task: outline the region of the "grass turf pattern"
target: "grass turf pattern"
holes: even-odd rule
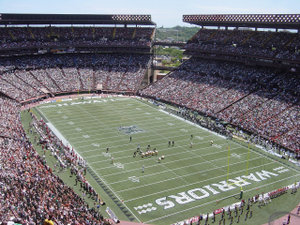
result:
[[[160,108],[146,104],[134,98],[119,98],[73,101],[46,104],[36,107],[41,113],[61,134],[87,162],[93,174],[101,180],[126,210],[130,212],[135,220],[153,224],[171,224],[200,214],[205,214],[219,208],[239,201],[238,197],[242,186],[245,200],[259,193],[270,191],[298,181],[300,176],[298,171],[281,163],[280,161],[251,150],[245,147],[185,121],[163,112]],[[132,156],[139,146],[144,153],[149,144],[151,149],[156,148],[158,152],[157,156],[146,157],[142,158],[139,154]],[[158,158],[164,155],[165,159],[158,162]],[[174,146],[169,145],[168,141],[175,141]],[[228,149],[230,153],[228,168]],[[112,209],[118,206],[110,205]],[[226,184],[227,178],[230,185]]]

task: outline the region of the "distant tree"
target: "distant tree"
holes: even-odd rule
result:
[[[176,27],[168,28],[162,28],[164,27],[157,28],[156,37],[157,39],[164,40],[172,40],[170,39],[177,41],[186,41],[193,37],[194,34],[197,33],[200,28],[201,27],[188,27],[174,26]]]

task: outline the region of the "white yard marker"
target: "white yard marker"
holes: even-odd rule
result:
[[[241,155],[234,153],[232,154],[231,155],[231,156],[239,159],[241,158]]]
[[[132,177],[128,177],[129,180],[135,183],[139,183],[140,182],[139,178],[135,176],[130,176]]]
[[[103,152],[102,155],[107,158],[111,158],[111,154],[109,153]],[[91,156],[94,157],[96,156]],[[87,158],[89,157],[84,157]]]
[[[212,146],[217,148],[220,149],[223,147],[217,144],[213,144]]]
[[[120,169],[124,169],[124,165],[123,164],[118,162],[119,163],[114,163],[114,166]]]

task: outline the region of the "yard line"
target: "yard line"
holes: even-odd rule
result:
[[[102,125],[104,124],[97,118],[97,117],[93,115],[89,112],[87,110],[83,110],[87,112],[87,114],[89,114],[93,117]],[[76,107],[81,109],[81,111],[83,111],[81,106],[79,105],[75,105]],[[77,142],[72,142],[73,144]],[[113,128],[110,128],[111,131]],[[69,137],[70,143],[71,141]],[[120,137],[120,135],[117,136]],[[90,140],[89,141],[90,143]]]
[[[265,155],[258,152],[254,151],[251,150],[252,153],[255,153],[255,155],[259,155],[259,156],[263,155],[263,157],[268,159],[269,160],[273,158],[271,157],[265,156]],[[139,119],[145,118],[147,121],[149,117],[148,116],[142,117],[144,116],[139,116],[143,114],[132,113],[132,115],[138,115],[138,119]],[[262,166],[274,163],[276,161],[272,160],[274,161],[267,164],[261,165]],[[118,173],[116,173],[111,175],[111,174],[103,176],[104,177],[111,176],[116,174]],[[242,147],[242,149],[248,149],[242,145],[238,145]],[[208,131],[212,134],[208,136],[212,136],[214,134],[210,131]],[[176,168],[176,169],[172,171],[176,171],[178,169],[183,169],[181,168]],[[119,159],[124,158],[129,158],[127,157],[119,157]],[[152,126],[152,131],[153,129],[157,126]],[[153,108],[155,107],[148,106],[148,105],[144,103],[146,105],[149,107]],[[158,123],[150,123],[155,125]],[[110,185],[114,184],[115,183],[110,183]],[[126,114],[128,110],[125,110]],[[192,152],[190,153],[194,154],[196,153]],[[267,186],[269,184],[267,184],[263,186]],[[128,113],[135,112],[133,111],[132,111]],[[120,152],[121,154],[121,151],[118,151],[118,153]],[[167,119],[163,120],[166,121],[167,121]],[[176,127],[180,127],[178,126],[173,126]],[[177,179],[179,178],[175,178],[173,179]],[[278,181],[274,182],[277,183]],[[124,113],[124,111],[121,112]],[[130,172],[129,171],[125,171],[128,172]],[[97,176],[99,176],[98,173]],[[116,107],[111,107],[114,108]],[[112,112],[114,111],[113,109]],[[113,114],[116,115],[118,114]],[[153,117],[155,116],[154,114]],[[114,121],[116,120],[111,120]],[[148,124],[147,122],[146,125]],[[182,127],[184,126],[179,126]],[[91,140],[90,138],[89,141]],[[115,104],[114,106],[116,106]],[[141,106],[140,108],[142,108]],[[107,117],[106,119],[108,119]],[[183,134],[182,136],[184,136]],[[119,137],[118,135],[117,137]],[[84,143],[83,141],[82,143]],[[130,151],[129,149],[128,151]],[[124,152],[123,150],[122,152]],[[209,162],[211,162],[210,160]],[[244,160],[243,162],[245,162]],[[129,170],[131,171],[133,170]],[[150,176],[152,176],[151,174]],[[130,118],[129,119],[130,121]],[[183,140],[182,141],[183,143]]]
[[[194,156],[198,158],[200,155],[200,157],[202,160],[204,156],[200,154],[199,155],[195,153],[193,151],[189,152],[194,155],[196,155]],[[211,160],[206,161],[212,165],[210,166],[216,167],[216,164],[215,166],[212,162],[211,164]],[[236,149],[235,147],[234,149]],[[225,142],[225,144],[226,144],[226,143]],[[222,146],[222,145],[221,144],[221,146]],[[211,147],[212,147],[212,146],[211,145]]]
[[[162,166],[166,168],[168,172],[169,171],[171,173],[173,173],[176,177],[173,179],[179,179],[183,181],[184,183],[188,184],[188,183],[184,178],[184,176],[179,175],[174,172],[174,170],[169,169],[166,165],[162,164],[159,166]]]
[[[108,144],[116,140],[116,138],[120,138],[120,135],[111,135],[107,137],[103,137],[103,134],[95,134],[95,132],[82,132],[78,135],[75,133],[74,137],[69,137],[70,141],[72,141],[72,140],[77,144],[89,142],[89,140],[94,139],[103,144]],[[161,130],[155,129],[157,130],[155,134],[151,135],[150,136],[148,131],[147,131],[139,133],[138,136],[139,139],[144,139],[149,137],[148,141],[146,142],[151,142],[153,141],[152,137],[157,137],[161,133],[162,133],[169,130],[167,129],[159,129]],[[91,137],[87,140],[81,141],[83,140],[75,141],[79,138],[77,137],[81,137],[83,135],[88,135]],[[125,141],[129,139],[129,134],[127,138],[124,133],[123,135],[122,133],[121,139]],[[172,136],[172,138],[179,137],[187,137],[189,136],[185,134],[185,135],[176,136]],[[175,131],[173,132],[168,132],[169,135],[173,134],[177,134],[179,133]],[[106,135],[110,133],[115,134],[120,132],[107,132],[105,133]],[[214,134],[210,134],[206,136],[203,137],[205,137],[214,136],[212,135]],[[200,135],[206,134],[204,133],[197,133]],[[134,138],[136,134],[132,134],[133,138]],[[62,132],[66,132],[64,131],[60,129]]]
[[[97,171],[102,170],[113,168],[114,168],[114,166],[110,166],[108,167],[104,167],[97,169]],[[136,164],[136,161],[132,161],[134,162],[123,163],[123,165],[127,165]],[[104,162],[108,160],[106,159],[107,160],[103,160],[90,163],[90,164],[94,164]],[[179,153],[170,154],[169,156],[173,156],[183,154],[183,152],[179,152]],[[187,159],[195,158],[194,155],[193,157],[181,158],[180,160],[176,160],[177,161],[179,161]],[[143,161],[153,160],[153,158],[146,158],[148,159],[143,159]],[[237,149],[239,148],[232,148],[232,150]],[[167,162],[170,163],[174,162],[176,161],[174,160],[171,162]],[[117,159],[119,158],[115,158],[115,161],[119,160]]]
[[[91,166],[89,166],[101,181],[107,186],[118,199],[121,203],[122,201],[124,205],[139,222],[141,222],[138,218],[131,210],[126,204],[127,203],[124,203],[118,195],[119,194],[115,193],[113,189],[107,184],[105,180],[98,175],[99,174],[95,172]],[[48,118],[41,112],[43,115],[48,121]],[[76,149],[74,149],[75,151],[76,153]],[[89,165],[88,162],[87,165]],[[51,121],[50,119],[49,121]]]
[[[171,191],[169,190],[174,190],[178,189],[183,188],[197,184],[207,181],[217,178],[221,177],[225,177],[228,175],[226,174],[222,174],[224,175],[217,176],[203,180],[197,182],[191,183],[188,185],[183,185],[172,188],[165,190],[153,193],[146,195],[145,195],[138,197],[126,200],[123,201],[125,202],[130,202],[147,197],[162,193],[167,192]],[[268,165],[276,162],[269,162],[271,163],[266,163],[266,164],[250,168],[252,169],[250,170],[255,169],[261,167],[265,165]],[[243,169],[241,170],[229,173],[231,175],[246,171],[246,169]],[[121,192],[123,191],[119,191],[117,193]]]
[[[196,124],[189,122],[191,121],[185,121],[188,122],[204,130],[206,130],[211,133],[217,135],[215,136],[219,136],[221,135],[215,132],[202,127]],[[265,155],[259,152],[255,151],[250,148],[250,150],[253,154],[254,153],[258,154],[264,157],[265,158],[274,160],[273,158]],[[159,111],[161,111],[172,116],[181,120],[186,120],[176,115],[165,111],[160,109]],[[249,149],[237,142],[236,144],[237,144],[243,148],[245,149]],[[298,170],[294,168],[289,166],[289,168],[290,168],[296,172],[300,172]],[[277,161],[281,164],[285,166],[286,165],[279,161]]]
[[[167,113],[164,111],[159,110],[152,106],[150,106],[144,102],[136,100],[137,99],[134,99],[136,102],[140,104],[141,103],[145,106],[150,107],[153,111],[153,113],[160,114],[161,114],[162,111],[165,114],[169,115],[165,118],[170,118],[170,116],[175,116],[172,114]],[[135,114],[136,110],[129,110],[130,112],[130,114]],[[182,121],[182,118],[177,118],[177,115],[175,118],[180,121]],[[116,114],[112,114],[115,115],[121,115],[118,113],[114,113]],[[197,126],[197,128],[202,128],[201,126]],[[187,122],[190,122],[185,120],[183,121],[186,122],[188,124]],[[136,114],[138,115],[142,114],[140,113]],[[114,105],[110,107],[115,107]],[[128,108],[124,107],[126,108],[124,109],[130,109]],[[127,118],[130,120],[133,120],[129,118]],[[79,105],[75,105],[73,106],[77,106]],[[90,105],[86,105],[87,107]],[[61,118],[59,117],[61,116],[57,117],[57,118]],[[146,116],[142,117],[142,118],[146,118],[144,117]],[[59,124],[61,123],[57,123],[55,124]],[[104,118],[107,119],[107,117]],[[83,117],[78,117],[81,118]],[[94,121],[93,119],[92,122]],[[170,120],[173,121],[175,120]],[[110,101],[109,103],[111,103]],[[135,116],[134,118],[136,118]],[[63,122],[62,124],[64,124]],[[193,125],[195,125],[194,123]],[[123,114],[123,111],[122,112]]]
[[[133,170],[128,170],[115,173],[111,173],[106,175],[101,175],[104,177],[114,176],[116,175],[125,173],[135,171],[139,169],[131,169]],[[174,160],[169,162],[163,163],[166,164],[172,164],[170,163],[178,162],[184,159],[185,160],[195,158],[193,157],[185,157],[187,158],[183,158],[176,160]],[[151,166],[146,167],[148,168],[155,167],[158,165],[155,164]],[[225,157],[221,157],[223,158],[220,158],[212,160],[210,161],[214,161],[219,159],[223,159]],[[213,153],[211,154],[207,154],[204,156],[208,156],[213,154]],[[241,155],[248,154],[246,153],[242,153]],[[200,164],[203,163],[202,161]],[[100,169],[95,169],[98,170]],[[149,159],[151,159],[150,157]],[[227,159],[227,156],[226,157]]]
[[[113,140],[117,140],[115,139],[119,137],[120,136],[111,136],[108,138],[98,138],[94,140],[97,140],[98,142],[104,140],[108,140],[112,139]],[[146,136],[138,137],[139,139],[146,138],[156,137],[159,135],[157,134],[151,135],[147,134],[149,135],[146,134],[148,132],[145,132],[145,135]],[[90,138],[89,139],[85,141],[81,141],[75,142],[74,143],[78,144],[87,142],[91,142],[89,141],[92,139],[93,141],[94,139]],[[210,135],[202,136],[201,137],[205,138],[213,136],[213,134],[208,134]],[[174,136],[174,138],[178,137],[182,137],[186,136],[187,138],[187,135],[182,135],[178,136]],[[157,139],[148,139],[152,142],[156,140],[160,140],[161,138]],[[81,147],[87,147],[90,145],[84,145]],[[103,143],[102,141],[102,145],[105,145],[106,143],[107,142]],[[134,143],[126,143],[129,144],[136,144]],[[179,133],[175,131],[174,133]],[[221,140],[220,138],[219,140],[215,140],[217,141]],[[199,135],[201,134],[203,133],[199,133]],[[171,133],[170,131],[169,134]],[[109,141],[108,143],[110,143]],[[208,141],[207,142],[208,144]]]
[[[125,191],[138,189],[138,188],[150,186],[156,184],[164,183],[164,182],[177,179],[177,178],[172,177],[174,178],[170,178],[165,180],[154,182],[150,184],[140,185],[141,186],[136,186],[133,188],[122,189],[121,191],[117,191],[117,193],[125,192]],[[199,174],[200,173],[204,171],[196,171],[198,172],[191,173],[184,175],[181,176],[183,177],[187,177],[191,175]],[[204,181],[210,180],[215,178],[217,177],[212,177],[206,180],[201,180],[201,182]],[[217,176],[220,177],[225,176],[223,175],[219,175],[221,176]],[[273,162],[268,163],[271,164],[275,162]],[[258,158],[260,157],[256,158],[254,159],[260,159]],[[263,166],[261,165],[259,166],[257,167],[259,167]],[[241,162],[245,162],[247,161],[243,161]],[[191,184],[187,185],[190,186],[190,185]],[[215,169],[217,169],[216,167]],[[209,169],[208,171],[210,171]],[[205,172],[207,172],[206,170]]]
[[[144,103],[144,105],[153,109],[154,111],[154,108]],[[81,112],[82,110],[80,106]],[[105,161],[107,160],[102,160]],[[97,163],[99,162],[94,162]],[[77,106],[77,105],[76,104],[76,106]],[[168,113],[168,115],[169,115],[169,114]],[[89,141],[90,141],[90,140],[89,139]],[[101,162],[101,161],[100,160],[100,162]]]
[[[187,121],[179,117],[174,115],[161,110],[158,111],[160,111],[164,113],[165,113],[170,116],[170,115],[177,119],[178,120],[180,120],[188,124],[190,123],[187,123]],[[170,139],[163,137],[165,136],[161,136],[167,141]],[[186,150],[187,149],[183,149],[180,145],[179,148],[182,148],[185,152]],[[155,131],[150,130],[149,132],[153,133]],[[189,126],[188,126],[189,128],[191,127]]]
[[[160,109],[159,110],[159,111],[171,116],[178,119],[179,120],[184,121],[186,123],[198,128],[207,132],[209,132],[213,134],[218,137],[220,137],[224,139],[227,139],[227,137],[216,132],[208,129],[208,128],[203,127],[184,118],[181,117],[167,111]]]
[[[212,168],[195,172],[193,173],[189,173],[189,175],[194,175],[196,174],[210,171],[223,168],[224,166],[226,169],[227,165],[223,166],[221,166],[214,168]],[[178,170],[186,168],[192,167],[203,164],[203,162],[201,162],[199,163],[182,167],[178,167],[175,169],[172,170]],[[167,171],[165,171],[161,172],[154,173],[147,175],[143,176],[143,178],[147,177],[156,176],[160,174],[162,174],[166,172]],[[124,179],[124,180],[119,181],[111,183],[110,183],[111,185],[120,183],[124,182],[128,182],[128,179]],[[230,166],[232,166],[246,161],[241,161],[234,163],[230,164]],[[224,157],[222,158],[220,158],[216,159],[210,161],[218,161],[223,159]],[[251,160],[255,160],[259,158],[260,157],[256,158],[251,159]],[[131,171],[135,171],[139,169],[135,169]],[[112,174],[108,175],[111,176],[111,175]],[[148,168],[150,167],[145,167]],[[247,154],[246,152],[245,154]],[[127,172],[129,172],[128,170]]]
[[[105,180],[98,175],[99,174],[95,172],[91,166],[89,166],[101,181],[107,186],[118,199],[121,203],[122,202],[121,198],[116,194],[118,193],[115,193],[113,189],[107,184]],[[126,204],[126,203],[123,202],[124,205],[139,222],[141,222],[138,218],[131,210]],[[88,162],[87,165],[89,165]]]
[[[270,156],[272,155],[268,156],[267,156],[261,153],[260,151],[263,151],[261,150],[255,151],[250,148],[249,149],[251,152],[259,155],[270,160],[270,159],[274,161],[275,161],[275,159],[272,157]],[[299,170],[296,169],[291,166],[288,165],[288,169],[289,168],[293,170],[298,173],[299,173]],[[248,148],[237,142],[235,143],[243,148],[248,150]],[[278,161],[276,160],[276,161],[282,165],[286,166],[286,164],[285,164],[278,160]],[[271,153],[266,153],[269,154]]]
[[[80,122],[88,124],[90,123],[94,124],[94,120],[89,119],[87,120],[83,120],[82,116],[76,117],[75,118],[73,117],[63,120],[62,121],[61,117],[57,117],[51,116],[52,119],[59,120],[63,122],[56,122],[57,125],[63,125],[65,124],[65,120],[78,120],[80,117],[81,121]],[[108,127],[116,125],[116,126],[120,124],[120,119],[116,120],[116,123],[111,123],[111,122],[115,120],[112,120],[106,117],[104,118],[105,117],[101,118],[98,119],[102,119],[109,120],[110,122],[111,125],[109,126],[105,126],[103,127]],[[139,117],[134,117],[134,119],[139,119],[140,121],[148,119],[152,117],[146,117],[143,116]],[[165,123],[170,122],[175,120],[169,119],[168,120],[164,120]],[[161,121],[156,121],[154,118],[155,122],[154,124],[159,123],[161,123]],[[85,115],[87,114],[83,114],[81,115]],[[153,123],[152,121],[151,125]],[[92,128],[94,127],[92,126],[91,126]],[[78,114],[80,114],[79,112]],[[126,119],[128,119],[127,117]],[[53,117],[55,118],[52,118]]]
[[[91,166],[89,166],[97,176],[110,190],[118,199],[119,201],[123,203],[123,204],[128,210],[137,220],[137,221],[141,222],[138,218],[126,204],[126,203],[122,201],[122,200],[114,191],[106,182],[103,178],[102,178],[95,172]],[[88,162],[87,165],[89,165]]]
[[[153,118],[151,121],[147,122],[141,120],[139,121],[133,121],[135,125],[140,126],[139,123],[142,123],[142,127],[146,126],[151,128],[154,129],[166,130],[166,127],[161,125],[167,125],[167,122],[169,121],[162,121],[164,122],[159,121],[155,121],[154,123]],[[82,119],[80,123],[73,124],[71,128],[63,128],[60,130],[67,131],[73,131],[75,126],[77,125],[82,126],[81,124],[85,125],[89,125],[89,128],[93,133],[95,129],[99,128],[99,126],[93,121],[92,125],[90,125],[84,120]],[[196,132],[201,134],[204,133],[209,132],[204,130],[196,127],[188,126],[190,127],[185,127],[191,131],[189,132]],[[120,126],[120,122],[119,122],[114,125],[110,124],[106,126],[102,125],[101,128],[101,130],[105,130],[106,128],[110,128],[112,127],[116,129],[112,130],[115,132]],[[172,120],[171,120],[174,124],[175,122],[174,126],[172,126],[173,129],[179,127],[184,127],[180,124],[176,123],[176,121]],[[67,121],[74,121],[74,119],[70,119],[61,123],[63,126],[65,125]],[[167,127],[170,131],[171,126],[167,126]],[[132,120],[130,119],[126,118],[129,120]],[[56,121],[56,125],[58,125],[57,123]],[[148,117],[147,120],[149,120]],[[111,133],[113,132],[108,132]]]
[[[162,127],[162,125],[160,121],[159,126],[150,126],[150,128],[157,130],[156,132],[156,136],[158,132],[170,131],[170,127],[168,128]],[[84,132],[80,131],[80,133],[83,133],[90,134],[91,137],[96,137],[100,136],[95,131],[95,129],[98,128],[99,128],[98,124],[97,127],[94,129],[91,129],[90,126],[88,132],[86,129]],[[194,129],[196,128],[193,129],[189,131],[195,133],[196,132],[200,135],[204,133],[211,133],[206,131],[200,130],[200,132],[198,127],[195,131]],[[66,132],[70,131],[74,131],[76,125],[83,126],[80,124],[76,124],[75,126],[70,129],[65,129],[63,128],[59,130]],[[110,131],[112,132],[106,132],[106,134],[114,134],[117,132],[117,128],[113,130]],[[171,130],[175,130],[175,133],[177,127],[183,127],[181,126],[176,126],[172,127],[175,128]],[[105,126],[101,126],[101,130],[106,130],[102,128]],[[146,134],[147,132],[147,130],[144,131],[146,132],[142,132]],[[83,120],[82,124],[85,124],[86,127],[86,125]],[[150,123],[151,125],[154,123]],[[56,122],[55,125],[57,126]],[[65,121],[64,125],[66,123]],[[148,124],[146,123],[145,123],[146,125]],[[187,134],[186,134],[187,136],[189,135]],[[118,125],[120,125],[119,123]],[[114,135],[113,137],[115,137]]]
[[[86,143],[81,141],[79,142],[73,142],[73,144],[76,143],[76,144],[81,143]],[[151,107],[149,106],[148,105],[144,103],[147,107]],[[86,141],[86,142],[90,142],[90,139]],[[153,108],[151,108],[154,110],[157,110]],[[96,132],[91,131],[94,133]],[[197,131],[199,132],[198,129]],[[211,133],[210,136],[212,135]],[[139,101],[139,103],[140,103],[140,102]],[[173,120],[172,119],[172,121],[173,121]],[[160,127],[160,126],[159,125],[159,127]],[[202,132],[201,131],[201,133],[202,133]],[[204,133],[204,132],[203,131],[203,133]],[[96,134],[96,136],[97,136],[97,135]],[[88,146],[89,146],[89,145],[88,144]],[[80,147],[81,147],[81,146],[80,145]],[[77,148],[78,148],[78,147],[77,146]],[[97,148],[97,150],[98,150],[98,149]]]
[[[211,204],[216,202],[216,200],[212,200],[214,201],[207,202],[200,205],[195,206],[190,208],[187,208],[183,210],[169,214],[165,215],[166,216],[157,217],[154,219],[145,222],[143,223],[149,224],[155,221],[170,217],[171,216],[188,211],[192,209],[198,208],[203,206]],[[293,177],[300,176],[299,174],[298,174],[291,177],[286,178],[278,180],[279,181],[275,181],[271,183],[270,183],[255,187],[251,189],[244,191],[245,192],[243,193],[252,191],[258,188],[260,188],[276,183],[286,180]],[[225,198],[218,199],[219,201],[227,198],[228,197],[223,197]]]
[[[151,114],[152,115],[147,115],[143,112],[144,111],[140,112],[136,110],[132,110],[132,107],[127,107],[129,108],[123,107],[122,108],[122,116],[124,115],[124,111],[126,113],[128,112],[127,116],[131,116],[135,118],[140,118],[135,115],[140,115],[141,117],[142,118],[154,116]],[[110,117],[111,118],[115,118],[117,114],[119,117],[120,115],[120,113],[113,113],[118,111],[109,110],[98,110],[94,108],[93,107],[93,112],[101,114],[107,113],[107,111],[109,111],[109,116],[101,117],[99,118],[101,119],[103,118],[111,120]],[[147,106],[151,108],[152,112],[155,114],[160,114],[158,109],[151,107],[147,105]],[[52,117],[61,119],[61,114],[57,115],[53,115]],[[55,113],[57,109],[44,109],[49,111]],[[115,106],[112,106],[106,105],[106,108],[115,108]],[[71,116],[75,119],[78,118],[83,118],[80,116]],[[77,115],[77,114],[81,115],[79,111],[76,112],[76,108],[75,108],[73,112],[75,111]],[[69,109],[64,108],[63,111],[69,111]],[[112,120],[113,121],[117,121],[119,120],[113,119]],[[88,107],[90,106],[86,105],[84,106]],[[74,107],[77,106],[79,105],[74,105]],[[43,108],[39,110],[44,110]],[[164,116],[164,117],[169,118],[169,117]],[[92,106],[97,106],[95,105],[94,105]],[[141,103],[140,101],[139,104]],[[140,105],[139,107],[141,107]]]
[[[127,152],[131,152],[136,150],[134,149],[127,149],[129,150],[124,150],[116,151],[112,152],[115,154]],[[212,146],[207,146],[209,147],[199,148],[200,147],[196,148],[194,146],[194,150],[190,150],[189,152],[191,152],[198,151],[203,149],[212,148]],[[84,158],[88,159],[91,158],[95,158],[97,156],[101,156],[102,154],[104,152],[101,152],[101,154],[94,154],[91,156],[87,156]],[[156,149],[160,152],[158,153],[167,151],[165,150],[169,150],[172,148],[167,147],[166,148],[162,148]],[[154,146],[157,148],[160,146],[166,146],[166,143],[162,143]],[[126,156],[122,157],[115,158],[117,159],[130,158],[132,158],[130,154],[130,157]],[[114,148],[118,147],[122,147],[125,145],[116,145],[112,146],[109,146]],[[200,143],[196,143],[196,145],[207,143],[209,142],[198,142]],[[188,145],[176,145],[176,147],[183,147]],[[179,141],[176,143],[185,142],[183,141]],[[182,136],[176,136],[176,138],[180,137]],[[220,143],[220,146],[224,145]],[[159,139],[153,139],[156,140],[161,140]],[[133,145],[129,143],[128,145]],[[90,152],[94,152],[92,151],[87,151]],[[99,151],[99,150],[100,149],[96,150]],[[87,152],[82,152],[85,153]],[[105,161],[107,160],[102,160]]]
[[[126,143],[128,144],[115,145],[110,147],[119,147],[123,146],[132,145],[134,144],[135,146],[135,143]],[[95,151],[99,151],[99,149],[93,149],[95,150],[90,150],[82,152],[83,154],[86,153],[92,152]],[[80,146],[80,148],[87,147],[91,146],[91,144],[87,145],[84,145]],[[166,143],[162,143],[158,145],[156,145],[156,147],[164,145],[165,147]],[[155,139],[151,139],[151,141],[161,140],[160,139],[162,138],[159,138]],[[212,136],[212,133],[211,135],[203,136],[202,137],[204,138]],[[174,136],[175,138],[182,137],[184,136],[182,135],[178,136]],[[195,144],[205,143],[209,143],[207,142],[198,142]],[[123,151],[119,151],[117,152],[113,152],[116,153],[125,152]],[[220,141],[222,140],[216,140],[216,142]],[[149,137],[155,136],[153,135],[151,136],[146,136]],[[105,144],[100,144],[103,145]]]
[[[147,115],[144,113],[143,112],[135,113],[137,111],[130,110],[132,111],[125,112],[126,113],[131,117],[139,119],[148,118],[154,117],[152,116],[160,114],[159,111],[151,113],[150,115]],[[116,114],[110,113],[109,116],[101,117],[98,118],[101,119],[105,119],[114,122],[120,121],[114,117],[117,115],[119,116],[121,114]],[[69,119],[81,119],[83,114],[79,112],[76,112],[76,116],[72,115],[71,114]],[[62,114],[54,115],[51,116],[51,118],[61,120],[63,113]],[[84,120],[87,122],[93,122],[93,120],[89,118],[90,119]],[[169,118],[165,116],[166,118],[164,119],[167,119],[171,121],[171,117]],[[51,111],[47,109],[46,110],[51,112],[53,113],[56,111]],[[93,113],[97,113],[97,111],[93,110]],[[106,113],[104,110],[103,113]],[[41,110],[43,110],[42,108]],[[124,113],[124,111],[122,112]],[[68,114],[67,112],[66,114]],[[111,119],[112,118],[114,119]]]

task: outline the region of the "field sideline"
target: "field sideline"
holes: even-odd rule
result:
[[[123,208],[127,209],[136,221],[154,224],[171,224],[200,214],[205,214],[219,208],[239,201],[238,197],[242,186],[245,199],[261,193],[270,191],[293,183],[300,180],[300,175],[298,171],[282,163],[278,160],[264,155],[222,137],[164,112],[156,106],[151,106],[134,98],[117,98],[108,98],[61,102],[39,105],[37,109],[58,131],[86,161],[92,171],[112,192],[121,203]],[[143,158],[138,154],[132,157],[139,144],[143,153],[150,144],[150,150],[157,149],[159,155]],[[165,159],[158,162],[158,158],[164,155]],[[113,209],[121,206],[113,205],[108,205]],[[169,145],[168,141],[174,141],[174,146]],[[213,139],[213,146],[209,143]]]

